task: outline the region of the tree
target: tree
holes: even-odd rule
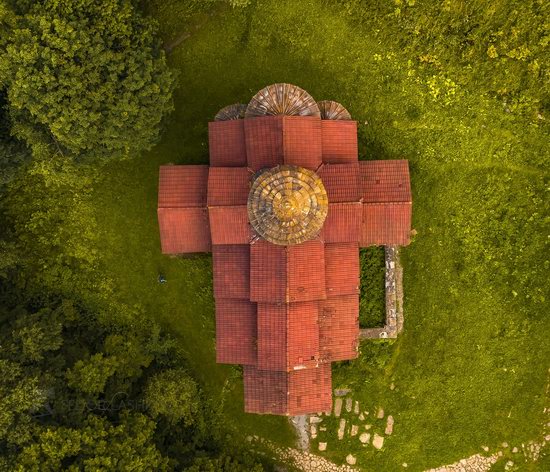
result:
[[[192,378],[182,369],[172,369],[158,373],[149,380],[146,391],[146,403],[148,408],[154,416],[164,415],[172,424],[182,420],[185,425],[192,425],[195,421],[195,417],[199,409],[198,387]]]
[[[164,53],[154,36],[154,23],[140,14],[129,0],[42,0],[35,2],[20,2],[17,18],[4,21],[10,26],[8,38],[4,45],[0,41],[0,82],[7,90],[8,109],[13,123],[12,133],[32,147],[34,155],[40,156],[58,152],[65,155],[106,158],[131,156],[151,147],[158,138],[162,117],[173,108],[171,96],[175,80],[167,65]]]

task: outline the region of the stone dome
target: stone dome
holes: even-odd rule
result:
[[[315,172],[301,167],[286,165],[282,165],[259,172],[255,177],[248,198],[248,215],[250,223],[256,232],[266,240],[275,244],[284,245],[297,244],[312,239],[318,235],[324,223],[328,210],[328,200],[326,191],[320,178]]]

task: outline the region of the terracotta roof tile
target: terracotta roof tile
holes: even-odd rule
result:
[[[321,238],[325,243],[342,242],[358,242],[360,238],[362,225],[362,204],[358,202],[354,203],[335,203],[329,204],[328,214],[321,232]]]
[[[321,299],[326,297],[324,279],[324,244],[318,240],[312,240],[297,245],[287,246],[279,246],[263,240],[260,240],[251,245],[251,300],[268,303],[305,301]]]
[[[322,164],[321,125],[321,120],[319,117],[307,116],[285,116],[283,120],[284,158],[284,164],[293,165],[304,167],[315,171]]]
[[[243,365],[244,402],[245,412],[251,413],[287,415],[287,381],[288,373],[281,371],[263,371],[251,366]]]
[[[208,177],[208,196],[207,198],[208,206],[229,206],[246,205],[250,188],[251,172],[245,167],[211,167]]]
[[[356,161],[355,163],[339,164],[325,164],[318,170],[318,174],[322,181],[327,192],[329,203],[356,202],[360,202],[360,180],[359,165]]]
[[[246,156],[246,149],[244,135],[244,120],[229,120],[225,121],[210,122],[208,125],[209,131],[209,144],[210,166],[235,167],[246,166],[247,159]]]
[[[331,297],[319,302],[320,306],[319,317],[320,315],[320,343],[321,359],[326,362],[338,361],[352,359],[357,357],[358,340],[359,332],[359,294],[350,295]]]
[[[244,120],[246,151],[248,167],[255,171],[265,168],[270,168],[283,163],[283,140],[282,136],[283,124],[283,115],[271,116],[248,119]]]
[[[209,168],[205,165],[168,165],[159,167],[159,181],[158,208],[206,207],[207,183]]]
[[[256,304],[246,300],[216,299],[216,359],[217,363],[255,365],[256,363],[256,335],[257,331],[256,308]]]
[[[361,195],[365,203],[408,202],[412,202],[408,161],[404,160],[382,160],[380,161],[364,161],[360,162],[361,184]]]
[[[199,252],[209,252],[211,248],[211,242],[208,216],[206,208],[158,208],[157,212],[159,224],[162,254],[175,254]]]
[[[249,299],[250,295],[250,274],[249,270],[250,262],[250,247],[246,244],[241,245],[214,245],[212,248],[213,272],[213,280],[214,296],[216,300],[223,298],[242,299]]]
[[[249,243],[252,237],[251,228],[248,219],[247,207],[243,205],[239,206],[210,207],[208,210],[210,225],[212,244],[244,244]]]
[[[358,158],[357,131],[357,122],[344,120],[322,120],[322,160],[326,163],[344,163],[357,162]]]
[[[293,371],[288,374],[288,405],[287,410],[289,415],[299,415],[314,412],[330,412],[332,407],[332,397],[331,364],[323,364],[316,368]]]
[[[316,368],[299,370],[290,372],[263,371],[251,366],[243,366],[243,373],[245,400],[245,411],[250,413],[269,414],[297,415],[315,412],[330,412],[332,405],[331,368],[329,363]]]
[[[316,366],[318,362],[319,352],[318,336],[319,332],[318,319],[318,301],[291,303],[258,303],[258,368],[266,370],[282,370],[286,371]]]
[[[362,247],[372,245],[408,245],[410,242],[412,203],[378,204],[372,204],[363,204],[363,219],[360,246]]]
[[[337,243],[325,244],[326,283],[327,296],[331,297],[343,295],[355,295],[359,293],[360,277],[359,250],[358,243]]]

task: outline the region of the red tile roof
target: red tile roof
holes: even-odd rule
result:
[[[320,319],[319,334],[319,338],[322,362],[328,362],[346,360],[356,358],[359,341],[359,294],[330,297],[320,302],[319,321]]]
[[[221,121],[211,122],[208,124],[209,130],[209,143],[210,167],[237,167],[246,166],[246,150],[244,136],[244,120],[229,120],[227,121]]]
[[[325,164],[317,172],[323,183],[327,192],[328,199],[330,203],[353,202],[358,202],[360,199],[360,183],[359,162],[354,163],[340,164]]]
[[[358,294],[360,282],[359,247],[358,243],[333,243],[325,245],[326,283],[327,296],[330,297],[345,295]]]
[[[256,304],[246,300],[225,299],[221,298],[216,300],[216,362],[226,364],[236,364],[255,365],[257,356],[256,349],[257,323]]]
[[[323,227],[320,236],[325,243],[342,242],[358,242],[360,238],[362,223],[362,204],[358,202],[353,203],[335,203],[329,204],[328,214]]]
[[[269,168],[283,163],[283,140],[282,136],[283,124],[283,116],[277,116],[262,117],[244,120],[246,152],[248,167],[255,171],[265,168]]]
[[[412,202],[408,161],[404,160],[386,160],[384,161],[366,161],[360,162],[361,184],[361,195],[365,203],[387,203],[404,202],[408,203]]]
[[[326,163],[343,163],[356,162],[358,158],[357,131],[357,121],[335,120],[322,120],[321,124],[322,128],[322,160]]]
[[[158,208],[171,208],[202,207],[206,205],[207,195],[207,182],[209,170],[208,166],[204,165],[166,165],[159,168],[159,183]]]
[[[247,243],[242,245],[214,245],[212,248],[213,270],[213,282],[214,296],[216,300],[224,298],[241,299],[250,300],[250,247]]]
[[[360,244],[363,247],[371,245],[408,245],[410,242],[412,203],[397,203],[395,204],[363,204],[363,220]]]
[[[207,202],[208,206],[229,206],[246,205],[250,188],[250,182],[251,174],[246,167],[211,167],[208,177],[208,193]]]
[[[288,303],[258,303],[258,361],[257,368],[265,370],[282,370],[286,371],[315,366],[318,364],[319,351],[318,332],[318,314],[319,308],[317,300],[312,302]]]
[[[331,383],[331,369],[330,364],[325,364],[315,368],[287,372],[267,371],[248,366],[243,366],[243,373],[245,400],[245,411],[251,413],[267,414],[296,415],[318,412],[329,412],[332,406]]]
[[[248,218],[247,206],[223,206],[221,207],[210,207],[208,211],[210,223],[210,228],[212,244],[245,244],[249,243],[252,237],[251,228]]]
[[[312,412],[330,412],[332,407],[331,364],[323,364],[316,368],[295,371],[288,373],[288,403],[287,410],[290,415],[297,415],[306,414]]]
[[[315,300],[325,298],[325,279],[324,244],[319,240],[313,240],[290,246],[279,246],[263,240],[259,240],[251,245],[251,263],[250,267],[251,281],[251,301],[272,303],[281,302],[293,302]]]
[[[285,164],[304,167],[315,171],[322,164],[321,133],[321,121],[319,118],[310,116],[286,116],[283,120],[284,160]]]
[[[289,116],[277,115],[244,120],[245,137],[248,167],[255,171],[265,168],[269,168],[282,164],[295,165],[315,170],[319,167],[322,161],[321,136],[321,118],[310,116]]]
[[[206,208],[158,208],[157,212],[160,230],[160,235],[162,254],[175,254],[205,252],[209,252],[211,248],[210,230],[209,225],[208,216]]]

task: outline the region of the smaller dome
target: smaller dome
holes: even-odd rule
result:
[[[288,245],[297,244],[311,239],[317,236],[323,225],[328,212],[328,200],[326,191],[320,177],[313,171],[298,166],[281,165],[258,173],[252,185],[248,199],[248,211],[249,221],[258,234],[268,241],[280,245]]]
[[[236,103],[236,104],[229,105],[219,110],[215,116],[215,121],[222,121],[243,119],[245,114],[246,108],[245,104]]]
[[[323,100],[325,101],[316,102],[320,110],[322,120],[351,120],[351,116],[347,109],[344,106],[337,102],[329,100]]]

